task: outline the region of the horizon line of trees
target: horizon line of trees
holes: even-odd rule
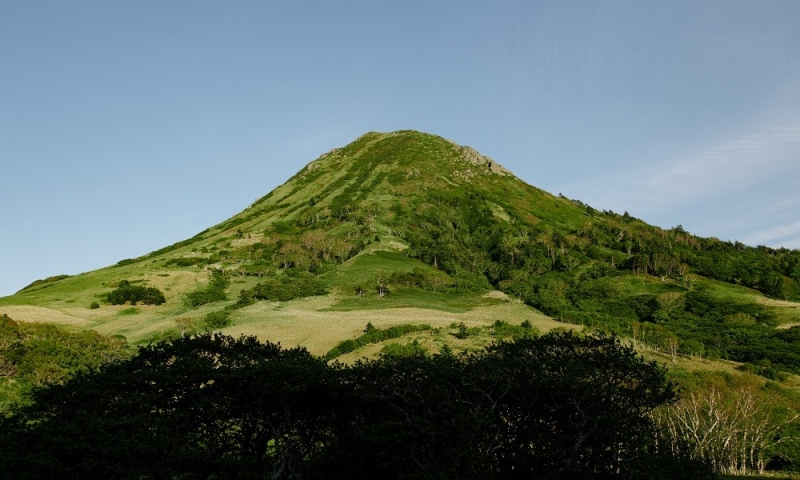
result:
[[[676,397],[662,367],[646,361],[614,337],[599,335],[581,337],[568,332],[498,342],[476,353],[401,356],[390,355],[349,365],[331,364],[301,348],[286,349],[248,337],[235,338],[208,334],[182,338],[141,347],[134,358],[101,366],[97,371],[82,373],[64,383],[35,389],[30,403],[16,407],[12,416],[0,420],[0,470],[17,478],[91,477],[346,478],[710,478],[710,471],[703,462],[657,449],[653,410]]]

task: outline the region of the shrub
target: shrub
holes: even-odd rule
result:
[[[298,298],[316,295],[322,295],[327,293],[322,283],[312,274],[304,272],[296,273],[292,271],[290,275],[285,275],[271,279],[263,283],[259,283],[250,290],[242,290],[240,293],[239,302],[244,305],[248,304],[254,300],[259,300],[286,301]]]
[[[387,340],[397,338],[412,332],[430,330],[433,328],[428,324],[421,324],[417,325],[411,324],[396,325],[385,329],[380,329],[373,326],[371,322],[367,324],[362,335],[355,339],[350,339],[340,342],[333,348],[325,354],[324,359],[330,360],[344,354],[349,353],[365,345],[377,343]]]
[[[457,332],[453,334],[456,338],[461,339],[465,339],[469,337],[470,333],[470,332],[467,326],[462,322],[457,325]]]
[[[132,286],[127,280],[121,280],[119,284],[118,288],[108,293],[107,298],[108,302],[113,305],[122,305],[129,301],[131,305],[135,305],[140,302],[146,305],[161,305],[166,302],[164,295],[161,291],[154,287]]]
[[[211,312],[205,316],[204,322],[207,330],[218,329],[224,328],[230,324],[230,312],[226,310]]]
[[[513,325],[501,320],[498,320],[494,322],[492,330],[493,336],[497,339],[512,338],[516,339],[526,336],[536,336],[540,332],[527,320],[520,325]]]
[[[225,289],[229,286],[230,282],[228,274],[221,270],[212,270],[208,284],[205,288],[201,288],[187,294],[186,305],[195,307],[214,302],[227,300]]]

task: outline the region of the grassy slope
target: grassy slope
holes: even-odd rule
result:
[[[366,204],[387,206],[395,200],[385,176],[396,170],[396,165],[383,160],[383,150],[397,145],[380,146],[368,155],[359,155],[373,145],[397,134],[369,133],[342,149],[330,152],[308,166],[284,184],[234,217],[164,252],[146,255],[129,264],[109,267],[26,289],[15,295],[0,299],[0,311],[20,321],[45,321],[82,329],[90,328],[106,334],[122,334],[134,343],[144,341],[175,329],[175,318],[188,317],[199,320],[210,311],[219,309],[223,304],[190,309],[184,305],[185,295],[207,281],[208,274],[203,266],[180,267],[164,265],[167,260],[203,255],[200,250],[234,250],[262,240],[276,222],[290,223],[311,209],[309,202],[314,197],[317,211],[330,207],[345,190],[358,190],[366,183],[374,186],[362,200]],[[397,292],[383,299],[354,299],[351,293],[353,286],[371,280],[376,274],[430,267],[396,253],[406,246],[388,231],[377,217],[369,226],[367,236],[379,235],[385,239],[383,245],[373,244],[360,255],[338,269],[323,276],[335,293],[326,300],[325,315],[335,317],[338,311],[408,307],[435,312],[448,309],[455,316],[478,306],[491,311],[484,301],[474,296],[446,296],[423,292]],[[168,302],[160,307],[138,305],[133,315],[129,307],[108,305],[103,302],[106,295],[122,279],[162,289]],[[434,189],[447,184],[453,167],[437,163],[395,190],[401,194]],[[234,326],[226,329],[228,333],[257,333],[264,339],[272,337],[271,323],[258,307],[235,312]],[[344,237],[365,234],[352,221],[326,229],[326,234]],[[258,278],[233,278],[229,296],[234,299],[239,290],[254,286]],[[410,172],[416,172],[417,160],[412,154],[397,159],[397,163]],[[441,142],[432,142],[431,154],[448,156],[451,162],[459,161],[452,151],[441,152]],[[300,309],[310,315],[318,313],[315,306]],[[100,309],[90,310],[89,305],[96,301],[102,305]],[[540,315],[534,309],[519,308],[533,316]],[[419,142],[419,138],[413,135],[403,142]],[[221,262],[214,267],[231,268],[226,262]],[[289,235],[302,233],[292,230]]]
[[[233,313],[233,324],[223,330],[230,334],[255,334],[264,339],[282,341],[285,345],[304,344],[317,354],[325,351],[342,338],[355,337],[369,320],[378,327],[409,322],[427,322],[439,327],[462,321],[469,325],[488,325],[499,319],[516,323],[529,318],[543,331],[561,325],[517,301],[506,302],[483,297],[486,291],[461,294],[432,293],[415,289],[396,289],[387,297],[355,297],[354,287],[395,271],[432,270],[431,266],[403,255],[408,243],[392,227],[399,222],[395,212],[404,211],[412,220],[417,212],[430,206],[425,195],[434,192],[480,191],[499,224],[523,225],[569,236],[590,224],[602,225],[613,221],[608,217],[523,183],[508,173],[493,171],[472,154],[437,137],[412,132],[368,133],[349,145],[321,156],[284,184],[232,218],[188,240],[120,266],[114,266],[25,289],[14,296],[0,298],[0,312],[22,321],[45,321],[108,334],[121,334],[134,344],[175,332],[175,318],[189,317],[199,322],[206,314],[232,304],[240,290],[251,288],[261,279],[251,276],[233,277],[228,292],[230,300],[191,309],[184,304],[186,294],[208,282],[208,267],[233,270],[253,260],[248,252],[254,245],[297,238],[311,231],[359,246],[360,254],[320,275],[331,295],[283,302],[261,302]],[[108,306],[104,301],[105,295],[122,279],[161,289],[168,299],[164,306]],[[696,283],[713,288],[717,296],[758,301],[770,306],[784,325],[800,322],[800,310],[796,304],[765,299],[760,293],[746,288],[696,277]],[[630,274],[606,280],[619,291],[655,294],[681,289],[677,284],[650,276]],[[216,259],[210,266],[166,266],[169,260],[201,256]],[[357,213],[339,220],[330,220],[344,206],[352,206]],[[102,305],[98,310],[88,308],[94,300]],[[324,220],[308,224],[306,219],[318,217]],[[609,257],[620,254],[609,250]]]

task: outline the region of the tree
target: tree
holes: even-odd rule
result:
[[[149,305],[161,305],[166,302],[164,294],[155,287],[133,286],[126,280],[121,280],[116,289],[107,294],[107,299],[110,304],[115,305],[122,305],[129,301],[131,305],[135,305],[139,302]]]
[[[782,427],[798,419],[797,413],[778,406],[773,402],[760,397],[753,389],[745,387],[724,390],[717,387],[710,388],[692,392],[676,403],[663,406],[656,411],[655,417],[659,424],[660,441],[676,455],[680,454],[707,462],[716,472],[733,475],[763,474],[771,449],[781,443],[791,439],[781,435]]]
[[[668,321],[679,311],[683,308],[683,298],[681,294],[677,292],[666,292],[656,296],[656,301],[659,307],[659,308],[654,314],[655,318],[660,321]]]
[[[194,328],[196,324],[196,319],[189,317],[179,317],[174,320],[174,322],[178,328],[181,336],[182,336],[190,332]]]
[[[426,355],[418,344],[405,355],[388,355],[350,365],[330,364],[301,348],[287,349],[249,337],[234,338],[210,334],[188,336],[142,347],[132,359],[108,364],[95,371],[82,373],[67,382],[35,389],[29,403],[18,406],[11,417],[0,419],[0,471],[12,478],[200,478],[591,478],[647,478],[658,467],[676,467],[656,451],[651,410],[674,396],[661,367],[643,360],[613,337],[554,333],[495,344],[478,353]]]
[[[654,424],[648,413],[675,395],[660,366],[643,360],[630,348],[622,346],[617,338],[604,336],[581,337],[567,332],[498,343],[477,354],[394,357],[358,362],[348,373],[354,403],[346,409],[354,418],[346,423],[361,427],[338,437],[341,443],[334,446],[343,466],[352,477],[477,478],[642,478],[654,462],[674,468],[675,464],[655,451]],[[700,478],[695,470],[686,478]]]
[[[13,478],[60,478],[213,477],[292,478],[313,452],[325,445],[332,385],[336,370],[301,348],[284,350],[272,343],[261,344],[254,337],[237,339],[208,334],[194,337],[185,337],[140,348],[138,355],[125,362],[107,364],[98,371],[80,374],[63,385],[52,385],[34,391],[31,405],[18,407],[14,416],[0,421],[0,471]]]
[[[388,281],[385,277],[381,276],[375,280],[375,287],[378,293],[379,297],[383,297],[391,292],[388,287]]]
[[[666,382],[663,368],[640,358],[632,348],[623,346],[617,338],[601,335],[582,338],[570,333],[521,338],[515,342],[503,342],[488,348],[484,358],[489,365],[500,363],[497,367],[486,369],[487,374],[504,379],[501,384],[494,383],[501,431],[502,471],[511,476],[524,476],[548,478],[567,478],[592,474],[613,476],[630,470],[652,443],[653,425],[648,415],[652,409],[674,397],[672,387]],[[487,386],[498,381],[486,378]]]
[[[207,314],[204,319],[206,327],[209,330],[224,328],[230,324],[230,320],[229,318],[230,314],[230,310],[219,310]]]
[[[222,270],[216,269],[211,271],[208,284],[203,288],[199,288],[191,292],[187,295],[186,304],[189,306],[195,307],[214,302],[227,300],[227,296],[225,292],[230,283],[228,273]]]

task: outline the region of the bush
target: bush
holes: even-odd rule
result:
[[[91,309],[99,309],[100,307],[99,303],[95,301],[96,302],[91,302],[91,303],[89,307]]]
[[[201,288],[189,293],[187,296],[186,303],[188,306],[195,307],[210,303],[227,300],[227,296],[224,290],[229,286],[230,282],[227,273],[221,270],[212,270],[208,284],[205,288]]]
[[[327,292],[322,283],[312,274],[304,272],[290,272],[289,274],[274,278],[263,283],[259,283],[250,290],[242,290],[240,293],[239,302],[244,305],[251,303],[254,300],[286,301],[298,298],[317,295],[325,295]]]
[[[161,305],[166,302],[164,294],[158,289],[153,287],[133,286],[126,280],[121,280],[119,284],[118,288],[108,293],[107,298],[108,302],[113,305],[123,305],[128,301],[132,305],[136,305],[139,301],[146,305]]]
[[[207,330],[220,329],[225,327],[230,324],[230,312],[226,310],[211,312],[205,316],[204,322]]]
[[[386,329],[380,329],[373,326],[370,321],[367,325],[362,335],[355,339],[350,339],[340,342],[333,348],[325,354],[324,359],[329,360],[353,351],[368,344],[378,343],[387,340],[397,338],[412,332],[430,330],[433,328],[428,324],[405,324],[392,326]]]
[[[470,332],[467,326],[462,322],[457,325],[457,332],[453,334],[456,338],[461,339],[465,339],[469,337],[470,333]]]
[[[520,338],[526,336],[535,336],[539,334],[539,331],[527,320],[520,325],[513,325],[501,320],[494,321],[492,328],[492,334],[497,339],[513,338],[514,339]]]
[[[180,267],[185,267],[197,265],[201,266],[209,263],[211,261],[207,258],[203,257],[181,257],[179,258],[174,258],[169,260],[164,263],[164,266],[170,266],[174,265]]]

